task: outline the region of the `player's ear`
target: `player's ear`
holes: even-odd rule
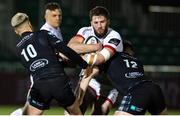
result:
[[[19,33],[18,29],[14,28],[16,29],[14,30],[17,35],[19,35]]]
[[[46,20],[48,16],[48,12],[50,11],[46,10],[45,12],[44,19]]]
[[[31,25],[30,20],[28,23],[29,27],[33,30],[32,23]]]
[[[18,32],[15,28],[15,33],[18,34]]]
[[[92,19],[90,22],[92,26],[93,24]]]
[[[47,14],[45,13],[44,18],[46,21],[47,15]]]

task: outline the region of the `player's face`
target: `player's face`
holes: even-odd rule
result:
[[[59,27],[62,19],[62,11],[60,9],[57,9],[53,10],[46,10],[45,18],[47,23],[53,27],[55,28]]]
[[[96,36],[103,36],[106,32],[109,24],[107,23],[109,22],[106,17],[105,17],[101,15],[99,16],[93,16],[91,21],[91,25],[92,25],[94,29],[96,34],[98,35]]]

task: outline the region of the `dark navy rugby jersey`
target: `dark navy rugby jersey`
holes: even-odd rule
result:
[[[60,40],[54,35],[47,31],[43,30],[35,32],[27,32],[23,33],[21,37],[19,42],[16,47],[17,47],[18,55],[20,56],[22,63],[27,69],[31,75],[35,78],[44,78],[58,75],[64,73],[64,69],[62,63],[63,62],[59,62],[58,56],[54,54],[57,52],[57,51],[62,53],[68,57],[68,58],[74,62],[79,64],[82,68],[86,68],[87,66],[87,64],[78,54],[68,47]]]
[[[138,83],[139,82],[146,80],[148,80],[144,75],[144,73],[143,64],[136,58],[128,54],[121,52],[123,53],[117,53],[112,59],[109,63],[108,65],[109,65],[107,70],[108,76],[112,82],[112,83],[119,91],[123,93],[128,91],[127,90],[131,87],[132,87]]]

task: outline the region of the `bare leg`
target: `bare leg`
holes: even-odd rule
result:
[[[23,109],[23,115],[41,115],[43,112],[43,110],[40,110],[36,108],[28,103],[27,102]]]
[[[68,111],[69,115],[82,115],[82,113],[79,107],[79,105],[80,107],[79,102],[78,103],[76,99],[75,102],[70,106],[66,108]],[[66,113],[66,115],[67,115],[67,114]]]
[[[102,113],[103,115],[107,115],[108,114],[110,109],[112,108],[112,104],[107,100],[102,104],[101,108],[102,106]]]
[[[90,81],[94,76],[98,74],[99,70],[97,67],[93,67],[92,72],[88,77],[81,78],[83,79],[81,80],[79,89],[77,93],[77,99],[80,105],[81,105],[86,91],[88,87]]]

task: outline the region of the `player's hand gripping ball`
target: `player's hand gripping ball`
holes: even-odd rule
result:
[[[82,56],[85,61],[90,65],[94,65],[96,61],[97,57],[97,56],[96,52],[90,52],[92,53],[87,53]],[[90,37],[86,39],[84,43],[87,44],[98,44],[99,42],[99,41],[96,37],[92,36],[90,36]]]

